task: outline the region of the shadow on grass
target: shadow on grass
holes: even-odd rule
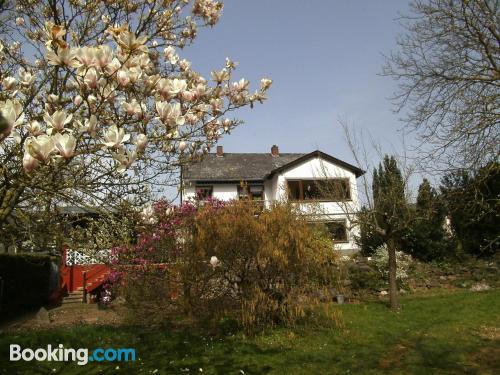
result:
[[[277,328],[256,337],[247,337],[240,333],[216,336],[196,331],[162,328],[123,326],[80,326],[67,329],[15,332],[0,334],[0,374],[109,374],[113,373],[132,374],[148,373],[163,374],[302,374],[332,374],[343,373],[376,374],[494,374],[499,367],[500,349],[498,339],[486,339],[477,334],[481,327],[499,327],[500,294],[497,290],[486,293],[464,293],[432,297],[403,299],[400,313],[391,313],[382,302],[337,307],[342,317],[344,328],[305,326],[293,330]],[[136,348],[137,361],[129,363],[92,363],[85,366],[59,362],[8,362],[8,346],[14,342],[24,348],[35,348],[62,343],[67,348]]]

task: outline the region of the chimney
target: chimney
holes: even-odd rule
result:
[[[279,149],[277,145],[273,145],[271,148],[271,152],[272,156],[277,157],[279,157]]]
[[[217,146],[217,157],[223,157],[224,153],[223,150],[223,146]]]

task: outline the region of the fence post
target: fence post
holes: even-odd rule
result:
[[[87,303],[87,293],[86,288],[87,290],[87,273],[85,270],[83,273],[83,303]]]

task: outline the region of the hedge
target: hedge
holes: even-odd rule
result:
[[[24,311],[41,306],[48,301],[50,287],[51,257],[47,255],[27,254],[0,254],[0,276],[3,280],[3,296],[0,308],[0,316],[5,316],[14,312]]]

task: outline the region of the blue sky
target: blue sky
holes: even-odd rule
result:
[[[353,161],[338,122],[339,117],[345,119],[357,129],[369,132],[389,153],[399,149],[402,124],[388,99],[395,90],[395,84],[390,78],[379,76],[384,59],[382,55],[395,49],[395,38],[402,29],[396,18],[408,9],[408,2],[400,0],[371,1],[293,0],[226,0],[222,20],[212,29],[201,29],[195,43],[180,53],[193,62],[193,68],[207,76],[211,70],[222,68],[226,55],[239,63],[235,78],[247,78],[256,86],[261,77],[271,77],[274,81],[267,102],[252,109],[244,109],[234,114],[246,123],[219,142],[227,152],[269,152],[272,143],[279,145],[281,152],[308,152],[318,148],[346,161]]]

